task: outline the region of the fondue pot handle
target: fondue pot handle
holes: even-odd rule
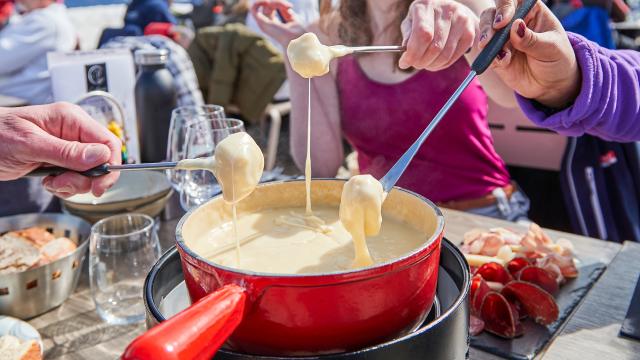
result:
[[[127,348],[121,358],[122,360],[173,359],[179,359],[210,360],[216,352],[240,323],[243,316],[246,298],[245,290],[238,285],[226,285],[215,292],[204,297],[191,306],[151,329],[134,340]]]

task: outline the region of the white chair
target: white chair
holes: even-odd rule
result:
[[[270,122],[267,138],[267,147],[265,157],[265,170],[269,171],[273,169],[276,163],[282,120],[283,117],[290,114],[291,110],[291,105],[290,101],[285,101],[281,102],[275,102],[268,105],[260,121],[261,128],[263,135],[266,131],[267,123]]]
[[[267,128],[268,126],[267,142],[266,149],[262,149],[265,157],[265,170],[268,171],[272,170],[275,166],[276,161],[282,122],[283,117],[290,114],[291,110],[291,102],[287,100],[285,101],[275,101],[267,105],[261,117],[258,121],[262,134],[267,133]],[[239,109],[236,105],[229,105],[225,107],[229,113],[233,113],[237,114],[241,113]]]

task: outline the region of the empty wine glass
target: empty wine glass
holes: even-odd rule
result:
[[[160,245],[158,237],[156,224],[152,218],[143,214],[124,214],[106,218],[94,224],[91,230],[89,257],[89,266],[91,294],[96,306],[96,310],[102,319],[111,324],[128,324],[143,321],[145,317],[145,311],[143,297],[143,285],[148,272],[160,256]]]
[[[204,119],[200,121],[194,121],[188,124],[186,130],[186,141],[184,151],[185,158],[191,158],[210,157],[214,155],[216,145],[225,138],[231,134],[245,131],[242,120],[232,119],[227,119],[221,120],[213,119]],[[200,205],[220,192],[220,187],[212,173],[205,170],[186,171],[182,181],[180,199],[182,208],[187,211],[193,207]]]
[[[168,137],[167,152],[167,161],[179,161],[185,159],[184,154],[184,148],[186,137],[186,132],[187,124],[193,121],[201,121],[207,119],[213,120],[217,119],[221,120],[225,119],[224,107],[216,105],[203,105],[201,106],[184,106],[174,109],[172,113]],[[183,170],[167,170],[166,174],[173,187],[178,192],[182,192],[180,188],[185,171]]]

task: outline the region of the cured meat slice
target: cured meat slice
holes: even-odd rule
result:
[[[540,287],[532,283],[521,281],[511,281],[503,288],[502,293],[507,299],[516,300],[521,304],[522,310],[535,321],[544,325],[549,325],[558,319],[559,311],[557,304],[551,294],[550,294]]]
[[[574,260],[571,256],[564,256],[554,253],[552,253],[545,256],[544,258],[537,260],[537,264],[539,267],[546,268],[549,264],[553,264],[557,266],[560,270],[563,277],[568,278],[574,278],[578,276],[578,270],[575,265]]]
[[[529,261],[525,258],[521,257],[517,257],[508,262],[507,267],[507,268],[509,272],[512,276],[516,276],[516,275],[519,271],[525,267],[530,265]]]
[[[486,282],[480,275],[476,275],[472,280],[470,296],[471,302],[471,310],[472,314],[479,314],[482,303],[486,294],[492,291]]]
[[[510,339],[515,337],[522,333],[522,329],[517,316],[515,317],[512,309],[509,303],[503,295],[495,292],[489,292],[485,297],[481,307],[481,319],[484,321],[486,330],[498,336]]]
[[[558,283],[554,274],[542,268],[535,266],[527,266],[521,270],[518,274],[518,280],[523,281],[529,282],[539,286],[546,291],[551,294],[556,294],[559,288]]]
[[[512,277],[506,269],[500,264],[495,262],[492,262],[481,265],[475,273],[480,275],[487,281],[499,282],[505,284],[512,280]]]
[[[490,229],[491,232],[499,234],[504,240],[506,244],[511,245],[516,245],[520,244],[521,239],[522,235],[516,233],[508,229],[502,228],[494,228]]]

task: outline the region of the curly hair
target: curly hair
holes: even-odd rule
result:
[[[337,26],[337,34],[340,41],[344,44],[350,46],[360,46],[371,45],[373,38],[370,22],[368,8],[366,0],[340,0],[338,8],[334,9],[330,0],[320,0],[321,27],[323,25],[325,31],[329,25],[333,26]],[[394,20],[389,23],[383,31],[394,31],[395,33],[392,38],[395,44],[402,42],[402,35],[400,29],[401,22],[407,15],[412,0],[397,0],[395,6],[395,15]]]
[[[364,46],[372,44],[373,38],[368,11],[367,0],[341,0],[338,9],[334,9],[330,0],[320,0],[320,27],[325,33],[329,34],[328,29],[333,26],[337,26],[337,36],[341,43],[348,46]],[[396,33],[391,37],[394,44],[400,44],[402,40],[402,35],[400,30],[401,24],[406,15],[413,0],[397,0],[395,6],[395,17],[382,31],[393,31]],[[411,72],[414,68],[402,69],[395,67],[394,70],[399,70],[402,72]],[[396,64],[402,54],[398,53],[394,56]]]

